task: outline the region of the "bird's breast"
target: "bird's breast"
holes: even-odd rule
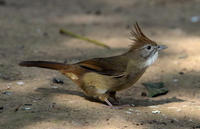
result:
[[[137,82],[138,79],[142,76],[145,71],[145,69],[135,72],[132,72],[128,74],[123,78],[122,77],[118,86],[117,85],[115,90],[117,91],[125,89],[130,87]]]

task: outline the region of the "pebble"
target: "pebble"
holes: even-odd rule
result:
[[[181,56],[180,54],[178,58],[180,59],[184,59],[188,57],[189,56],[185,53],[182,53]]]
[[[152,110],[152,114],[160,114],[162,112],[158,110],[154,110],[153,112]]]
[[[132,114],[132,112],[128,111],[125,112],[128,114]]]
[[[24,82],[23,81],[19,81],[18,83],[17,81],[17,85],[24,85]]]
[[[10,96],[12,93],[8,91],[6,91],[1,94],[4,94]]]
[[[183,110],[181,109],[177,109],[178,112],[181,112]]]
[[[141,95],[142,96],[144,97],[148,95],[147,94],[146,92],[142,92]]]
[[[130,107],[135,107],[135,105],[133,104],[129,104],[132,106]]]
[[[32,102],[36,103],[38,101],[34,100]]]
[[[192,16],[190,19],[190,20],[192,23],[196,23],[199,22],[199,16]]]
[[[27,110],[31,110],[31,108],[30,107],[26,107],[23,109]]]
[[[51,108],[55,108],[56,103],[54,102],[48,106]]]
[[[52,82],[53,80],[53,83],[61,84],[63,84],[65,83],[61,80],[57,78],[53,78]]]
[[[41,33],[41,29],[39,28],[38,28],[35,30],[39,33]]]
[[[173,82],[178,82],[178,79],[173,79]]]
[[[129,111],[135,111],[131,108],[129,108]]]

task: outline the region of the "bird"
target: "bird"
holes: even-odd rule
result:
[[[81,88],[85,95],[90,97],[97,98],[101,101],[106,103],[111,108],[115,107],[115,105],[111,103],[110,99],[114,99],[117,103],[118,101],[116,97],[116,93],[120,91],[128,88],[134,85],[138,80],[143,75],[147,68],[151,66],[158,58],[158,53],[162,50],[168,47],[165,45],[160,45],[156,42],[147,37],[142,31],[138,23],[136,22],[130,32],[131,36],[132,43],[127,51],[119,55],[109,57],[95,58],[78,62],[73,64],[69,64],[56,62],[44,61],[23,61],[19,63],[20,66],[29,67],[37,67],[50,69],[59,71],[64,75],[70,79],[77,85]]]

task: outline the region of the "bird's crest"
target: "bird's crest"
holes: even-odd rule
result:
[[[131,40],[133,41],[133,45],[132,43],[130,50],[133,50],[141,47],[147,44],[152,44],[156,45],[156,43],[150,39],[145,35],[144,34],[139,26],[137,22],[136,22],[133,28],[130,33],[131,33]]]

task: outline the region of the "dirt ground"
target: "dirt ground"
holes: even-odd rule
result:
[[[200,0],[101,0],[4,0],[0,0],[0,129],[196,129],[200,128],[200,53],[200,22],[198,20],[200,9]],[[72,82],[58,72],[44,69],[19,67],[18,63],[23,60],[45,60],[62,62],[66,60],[69,62],[97,57],[105,57],[119,54],[127,50],[131,42],[129,39],[130,26],[136,22],[137,20],[146,34],[154,40],[159,42],[168,46],[168,49],[159,54],[159,59],[154,65],[150,67],[138,82],[132,87],[119,93],[118,96],[123,104],[133,104],[136,106],[117,110],[107,108],[103,103],[88,100],[78,87]],[[142,83],[145,82],[161,82],[165,82],[165,86],[170,90],[168,94],[158,97],[152,98],[145,96],[141,96],[141,92],[147,92]],[[104,42],[113,49],[109,50],[78,40],[58,34],[60,28],[66,29],[79,34]],[[58,78],[64,81],[64,85],[51,83],[53,78]],[[161,112],[153,115],[154,109]],[[190,20],[196,16],[196,22]]]

